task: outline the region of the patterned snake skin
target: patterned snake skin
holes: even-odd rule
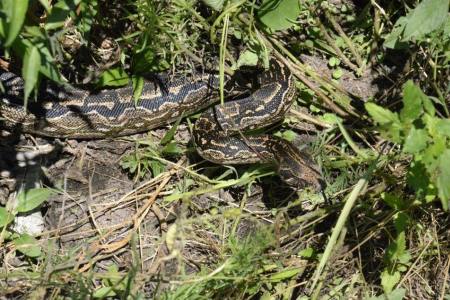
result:
[[[132,86],[111,90],[102,90],[96,93],[73,88],[46,87],[38,95],[39,101],[30,103],[26,111],[23,106],[23,80],[12,73],[4,72],[0,74],[0,80],[5,91],[0,97],[0,124],[10,130],[16,130],[42,136],[64,138],[101,138],[128,135],[156,128],[203,109],[217,101],[218,75],[204,74],[190,79],[182,78],[170,78],[162,74],[157,83],[146,81],[140,101],[135,105],[132,99]],[[270,135],[244,136],[243,132],[272,124],[281,120],[291,104],[295,93],[293,78],[289,71],[274,60],[270,70],[259,76],[260,88],[248,97],[220,105],[213,106],[203,112],[195,124],[193,135],[199,154],[207,160],[221,164],[242,164],[260,162],[275,162],[280,176],[288,184],[297,188],[308,186],[320,189],[320,175],[311,159],[287,141]]]

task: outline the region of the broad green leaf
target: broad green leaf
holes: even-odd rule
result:
[[[383,297],[383,299],[390,300],[400,300],[404,299],[406,293],[406,289],[401,288],[397,288],[390,293],[386,295],[386,298]]]
[[[24,22],[29,2],[28,0],[1,0],[6,2],[1,6],[9,6],[9,10],[10,14],[8,20],[9,21],[6,25],[7,30],[7,34],[5,43],[5,47],[10,47],[20,32],[21,29]]]
[[[425,112],[427,112],[429,115],[434,116],[436,111],[434,106],[433,103],[429,97],[424,94],[423,93],[424,97],[422,97],[422,104],[424,108]]]
[[[162,150],[161,152],[164,154],[173,155],[179,155],[183,153],[183,150],[178,146],[176,142],[171,142],[167,144],[166,144]]]
[[[154,69],[156,62],[156,57],[154,51],[151,49],[146,49],[144,50],[134,54],[132,58],[132,67],[133,73],[138,74],[145,74],[154,71]]]
[[[342,77],[343,75],[343,70],[341,68],[337,68],[339,69],[334,70],[332,74],[332,76],[334,79],[338,79]]]
[[[450,119],[438,119],[435,124],[436,128],[436,131],[440,134],[444,136],[450,137]]]
[[[397,113],[392,112],[389,110],[370,102],[365,104],[365,108],[376,123],[380,125],[380,133],[386,138],[394,142],[399,143],[401,142],[401,134],[403,129],[403,125],[401,124]]]
[[[328,62],[328,63],[330,67],[334,67],[340,65],[340,61],[341,63],[340,59],[339,59],[335,57],[331,57]]]
[[[17,212],[28,212],[38,207],[49,198],[49,196],[54,193],[50,189],[44,188],[34,188],[36,189],[31,189],[23,191],[18,195],[17,200],[18,198]]]
[[[381,284],[385,292],[386,293],[390,293],[398,282],[400,281],[401,275],[399,271],[395,271],[391,272],[389,270],[385,269],[381,274]]]
[[[41,42],[34,44],[32,44],[29,40],[25,39],[16,39],[13,45],[14,51],[20,56],[25,57],[26,53],[30,49],[34,46],[38,48],[40,55],[41,61],[41,65],[39,70],[41,74],[42,74],[53,81],[57,83],[63,84],[65,83],[63,79],[58,71],[53,64],[54,60],[54,55],[50,53],[49,49]]]
[[[416,160],[412,162],[407,174],[407,182],[409,187],[415,191],[419,198],[424,198],[431,193],[430,188],[430,180],[429,176],[424,176],[427,171],[423,163]]]
[[[400,17],[396,22],[391,32],[385,39],[383,46],[387,48],[394,49],[399,49],[406,48],[408,44],[405,42],[401,42],[401,36],[404,30],[407,23],[407,18],[405,17]]]
[[[37,47],[33,46],[25,52],[22,69],[22,75],[24,79],[25,83],[24,94],[24,104],[26,107],[29,96],[36,85],[38,80],[39,71],[41,64],[41,56],[39,51]]]
[[[154,49],[145,49],[145,50],[135,53],[132,60],[131,64],[131,68],[134,74],[148,74],[153,72],[156,73],[166,70],[170,67],[166,60],[162,59],[157,59]]]
[[[316,254],[313,248],[312,247],[308,247],[302,250],[298,253],[298,256],[300,256],[304,258],[312,258],[316,256]]]
[[[129,82],[129,78],[125,71],[120,66],[116,68],[109,70],[107,70],[101,74],[101,75],[98,82],[98,86],[101,87],[115,87],[127,85]]]
[[[45,35],[43,30],[38,26],[27,26],[25,27],[24,28],[24,33],[26,33],[26,35],[31,36],[34,38],[36,38],[38,40],[42,40],[46,39],[46,35]],[[30,45],[34,45],[38,48],[40,48],[40,45],[44,45],[41,43],[31,44],[31,42],[30,41]]]
[[[300,12],[299,0],[263,0],[261,5],[257,12],[257,15],[262,24],[268,28],[274,31],[287,29],[291,27],[294,23],[298,16]]]
[[[279,136],[284,139],[290,142],[293,142],[298,136],[298,134],[291,130],[285,130],[287,131],[283,131]]]
[[[450,149],[446,149],[442,154],[439,159],[439,163],[436,181],[436,185],[438,189],[438,194],[443,206],[443,207],[446,212],[449,208],[450,194]]]
[[[421,154],[421,159],[425,167],[430,174],[434,173],[436,169],[439,165],[439,158],[444,152],[447,148],[446,138],[442,136],[434,136],[431,144],[424,150],[422,156]]]
[[[404,232],[406,229],[409,222],[409,216],[404,212],[400,212],[396,214],[394,222],[394,225],[398,234],[397,239],[397,244],[401,244],[402,247],[400,252],[397,254],[401,256],[406,249],[406,242],[404,234]]]
[[[400,232],[397,237],[395,241],[390,244],[389,245],[386,251],[386,256],[385,258],[389,264],[395,263],[398,259],[398,257],[402,255],[405,251],[405,247],[404,232]]]
[[[430,33],[435,30],[441,27],[445,23],[448,16],[449,6],[449,0],[422,0],[419,4],[407,17],[408,21],[405,27],[403,34],[403,41],[411,40],[413,38],[418,38]]]
[[[133,98],[135,105],[137,105],[141,97],[144,85],[144,78],[141,76],[134,76],[132,77],[133,93]]]
[[[17,249],[19,251],[25,255],[29,257],[39,257],[41,254],[41,248],[37,240],[33,237],[27,234],[23,234],[18,238],[13,241],[13,242]]]
[[[424,95],[420,88],[415,85],[410,79],[405,84],[403,88],[403,107],[400,113],[400,118],[401,116],[402,121],[407,121],[411,122],[416,119],[421,115],[422,111],[422,99],[427,96]]]
[[[224,1],[225,0],[203,0],[204,3],[208,6],[212,8],[217,11],[221,11],[223,7]]]
[[[236,68],[234,69],[238,69],[242,66],[256,66],[258,62],[258,57],[257,53],[251,50],[246,50],[242,53],[241,53],[236,64]]]
[[[424,129],[416,129],[416,127],[412,127],[409,132],[408,136],[406,137],[405,142],[403,146],[403,150],[404,152],[413,154],[421,151],[426,148],[428,140],[428,134],[426,130]]]
[[[365,107],[368,112],[372,118],[375,122],[381,125],[396,123],[400,123],[400,121],[397,114],[376,104],[369,102],[365,104]]]
[[[400,210],[405,208],[405,206],[404,202],[401,198],[396,195],[390,193],[384,192],[381,195],[381,197],[385,203],[389,205],[392,208],[396,210]]]
[[[5,207],[0,207],[0,229],[10,223],[14,218],[14,216],[10,213],[7,211]]]

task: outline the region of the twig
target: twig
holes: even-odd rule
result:
[[[359,73],[358,67],[352,63],[336,45],[332,37],[328,34],[327,30],[319,18],[316,18],[316,21],[325,39],[330,45],[336,53],[337,57],[338,55],[344,63],[357,74]]]
[[[324,128],[329,128],[333,127],[332,125],[319,120],[315,118],[296,109],[292,109],[291,108],[290,113],[297,117],[314,124]]]
[[[325,12],[326,16],[334,28],[342,38],[347,45],[351,53],[353,54],[357,64],[360,69],[362,69],[364,65],[364,63],[361,57],[356,49],[353,44],[353,43],[343,30],[341,26],[337,23],[333,16],[327,11]]]

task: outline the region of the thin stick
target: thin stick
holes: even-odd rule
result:
[[[365,65],[361,57],[358,52],[354,46],[353,42],[351,40],[346,34],[343,30],[341,26],[337,23],[334,17],[327,11],[325,12],[326,16],[331,23],[333,27],[343,39],[344,41],[347,45],[351,53],[353,54],[357,64],[358,64],[359,68],[361,68]]]
[[[325,39],[330,45],[336,53],[337,57],[338,55],[344,63],[357,74],[359,73],[359,68],[349,60],[335,43],[334,39],[330,36],[322,22],[321,22],[319,18],[316,18],[316,21],[319,27],[321,32],[323,35]]]

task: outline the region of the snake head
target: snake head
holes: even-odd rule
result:
[[[323,190],[324,186],[323,180],[321,178],[321,174],[318,167],[308,154],[301,151],[292,144],[285,140],[277,138],[276,143],[273,143],[272,148],[274,151],[278,169],[278,173],[282,180],[290,186],[296,189],[302,189],[308,187],[310,187],[317,191]]]

